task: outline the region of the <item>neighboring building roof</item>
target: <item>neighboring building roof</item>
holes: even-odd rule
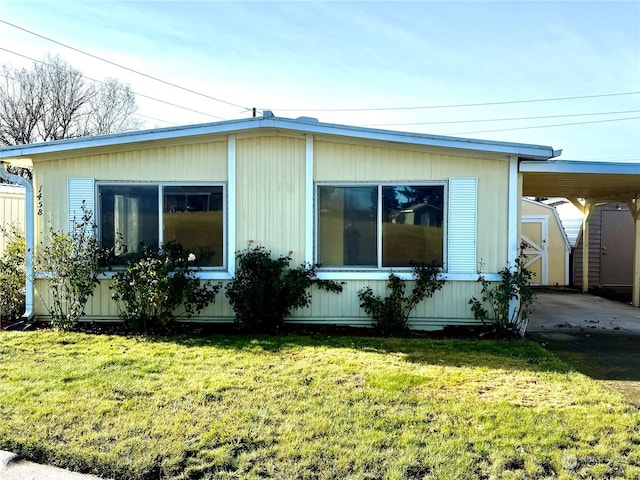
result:
[[[566,226],[562,218],[559,214],[558,209],[554,205],[543,202],[539,202],[533,199],[523,197],[523,201],[548,209],[553,213],[555,220],[560,227],[565,243],[568,247],[572,247],[575,243],[575,238],[573,242],[567,231]]]
[[[24,195],[25,193],[25,189],[23,186],[10,184],[0,184],[0,193],[9,194],[20,195]]]
[[[582,227],[584,216],[571,202],[564,198],[553,197],[546,200],[543,203],[554,207],[559,217],[566,235],[572,247],[576,245],[577,239]]]
[[[323,123],[313,118],[301,117],[294,119],[276,117],[267,110],[263,117],[175,127],[137,131],[108,135],[78,138],[33,144],[6,147],[0,148],[0,159],[69,151],[88,148],[121,145],[158,140],[166,140],[192,137],[210,134],[221,134],[265,128],[273,128],[305,133],[331,135],[361,139],[399,143],[505,154],[531,160],[546,160],[559,155],[561,151],[554,151],[552,147],[546,146],[494,141],[442,136],[396,131]]]

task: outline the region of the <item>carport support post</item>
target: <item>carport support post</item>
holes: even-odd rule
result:
[[[636,307],[640,307],[640,194],[638,194],[633,201],[626,202],[634,219],[635,228],[634,229],[634,253],[633,278],[632,301],[632,305]]]

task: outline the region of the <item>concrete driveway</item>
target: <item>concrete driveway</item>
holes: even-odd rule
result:
[[[99,477],[92,475],[88,475],[77,473],[51,466],[37,464],[24,460],[12,453],[4,451],[0,451],[0,479],[5,480],[104,480]]]
[[[541,292],[536,293],[535,309],[530,319],[527,333],[566,333],[573,334],[577,332],[592,333],[596,332],[631,335],[640,335],[640,308],[592,295],[565,291],[557,293]]]
[[[526,336],[536,341],[571,365],[578,371],[587,375],[624,395],[630,402],[640,407],[640,309],[626,304],[591,295],[567,292],[559,293],[538,292],[534,312],[531,317]]]

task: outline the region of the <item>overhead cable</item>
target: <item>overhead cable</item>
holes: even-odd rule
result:
[[[303,109],[269,108],[273,110],[288,112],[348,112],[371,111],[419,110],[424,109],[436,109],[451,108],[470,107],[487,106],[528,103],[545,102],[582,99],[634,95],[640,94],[640,90],[631,92],[624,92],[575,96],[538,99],[515,100],[507,101],[488,102],[478,103],[456,104],[440,105],[418,106],[390,107],[360,108],[323,108]]]
[[[133,91],[131,92],[140,97],[145,98],[184,110],[203,115],[220,120],[226,120],[225,118],[201,111],[173,103],[157,98]],[[45,62],[16,52],[2,47],[0,49],[7,52],[45,65],[54,66]],[[80,71],[80,75],[84,78],[93,82],[103,84],[106,82],[86,76]],[[167,121],[161,120],[167,123],[173,123]]]
[[[193,90],[139,71],[106,59],[58,41],[35,32],[19,26],[4,20],[0,19],[0,22],[25,32],[61,46],[98,60],[147,78],[184,91],[209,99],[214,101],[246,110],[252,110],[248,107],[234,103]]]
[[[424,125],[458,124],[465,123],[478,123],[489,122],[512,121],[516,121],[538,119],[558,118],[569,117],[593,116],[606,115],[636,113],[640,112],[640,110],[624,110],[626,111],[604,112],[598,112],[575,114],[567,114],[543,116],[521,117],[487,119],[465,120],[448,121],[428,122],[393,123],[370,124],[362,125],[368,127],[391,126],[401,126]]]
[[[462,132],[448,133],[444,135],[463,135],[468,134],[487,133],[522,130],[544,128],[559,127],[579,125],[614,122],[619,121],[635,120],[640,119],[640,115],[635,117],[632,117],[613,119],[592,121],[561,124],[543,125],[524,127],[489,130],[476,131]]]

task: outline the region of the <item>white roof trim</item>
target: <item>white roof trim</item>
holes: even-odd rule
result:
[[[572,161],[551,160],[549,161],[530,161],[520,163],[520,172],[547,173],[565,173],[588,174],[625,174],[640,175],[640,161],[632,163],[608,162]]]
[[[432,135],[322,123],[308,118],[291,119],[275,117],[268,118],[254,118],[185,126],[129,132],[100,136],[86,137],[49,142],[0,148],[0,159],[76,150],[97,147],[111,146],[158,140],[173,139],[210,134],[222,134],[262,128],[276,128],[305,133],[333,135],[363,139],[448,148],[452,148],[505,154],[534,159],[546,160],[555,156],[553,148],[548,146],[535,145]]]

